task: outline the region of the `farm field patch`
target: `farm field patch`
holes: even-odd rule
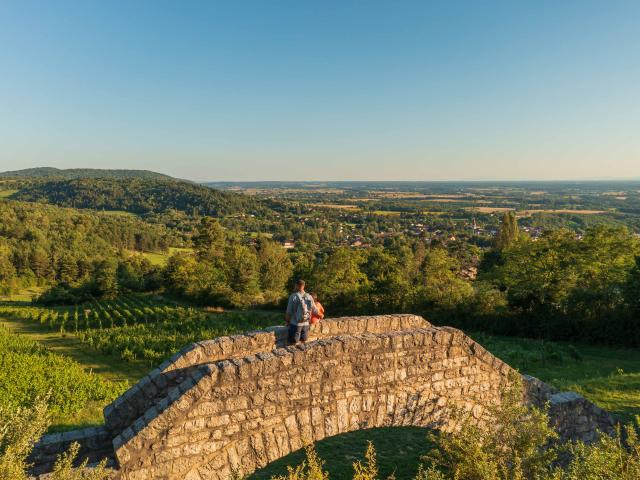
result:
[[[308,205],[311,206],[321,208],[326,208],[344,210],[354,210],[352,211],[360,210],[360,207],[356,205],[348,204],[340,204],[318,203],[312,203]]]
[[[0,190],[0,198],[5,198],[9,197],[13,194],[19,191],[17,190]]]
[[[40,308],[17,303],[6,303],[0,307],[0,322],[14,334],[18,333],[42,346],[52,353],[69,358],[105,381],[134,383],[155,366],[187,344],[220,336],[258,329],[282,323],[281,312],[257,311],[232,311],[221,313],[210,313],[198,308],[180,305],[150,295],[130,295],[111,301],[99,301],[77,307]],[[640,413],[640,352],[631,350],[494,336],[474,333],[473,337],[493,353],[521,371],[533,375],[562,389],[574,390],[626,420]],[[70,417],[57,419],[56,428],[67,428],[101,422],[101,409],[109,402],[96,401]]]

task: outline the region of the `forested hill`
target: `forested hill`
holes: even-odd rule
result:
[[[193,183],[171,180],[88,178],[81,179],[57,180],[34,182],[13,194],[10,198],[16,200],[47,203],[66,207],[87,208],[98,210],[120,210],[140,214],[176,210],[198,215],[218,216],[239,213],[264,213],[269,209],[259,201],[238,193],[224,192]]]
[[[133,179],[131,178],[154,180],[170,180],[174,178],[164,174],[146,170],[105,169],[78,168],[70,169],[60,169],[52,167],[38,167],[20,170],[1,172],[0,178],[13,178],[62,179],[99,178],[124,179]]]

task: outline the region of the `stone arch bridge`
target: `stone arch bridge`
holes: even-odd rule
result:
[[[448,414],[451,405],[462,406],[480,417],[483,404],[496,400],[512,369],[462,332],[449,327],[436,327],[415,314],[326,319],[318,325],[307,344],[287,347],[285,327],[275,327],[251,333],[222,337],[189,345],[154,370],[104,410],[105,426],[45,436],[38,442],[31,459],[36,475],[50,470],[55,456],[77,440],[81,445],[81,456],[93,461],[105,456],[111,459],[115,478],[131,480],[152,479],[229,480],[233,468],[247,474],[301,447],[306,443],[354,430],[385,426],[449,427]],[[608,431],[614,426],[611,416],[575,393],[559,393],[533,377],[525,377],[525,398],[537,404],[550,402],[552,419],[564,438],[592,439],[597,429]]]

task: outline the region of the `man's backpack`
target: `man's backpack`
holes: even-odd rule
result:
[[[299,298],[300,306],[297,308],[302,308],[302,322],[309,321],[309,320],[311,316],[311,312],[310,312],[306,302],[305,297],[309,294],[302,294],[298,292],[297,294],[298,300]]]

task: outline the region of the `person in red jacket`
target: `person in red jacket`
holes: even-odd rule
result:
[[[317,324],[320,320],[324,318],[325,309],[319,301],[316,293],[310,293],[313,299],[316,307],[316,311],[313,311],[310,319],[310,323],[312,326]]]

